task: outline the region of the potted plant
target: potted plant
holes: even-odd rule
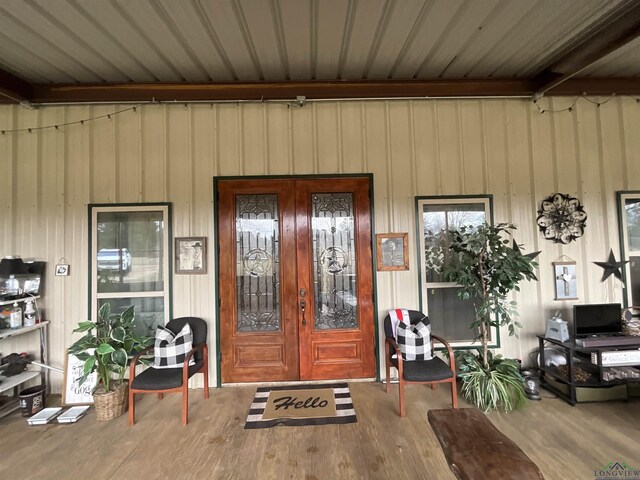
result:
[[[463,226],[455,230],[438,233],[443,236],[436,249],[428,254],[427,267],[440,272],[446,281],[457,283],[460,288],[458,294],[461,299],[470,300],[474,303],[476,315],[470,327],[476,329],[481,347],[475,353],[467,351],[457,353],[463,395],[468,401],[484,411],[495,409],[511,410],[523,404],[526,398],[520,367],[517,361],[492,354],[488,348],[490,327],[506,326],[510,335],[516,335],[516,330],[522,326],[515,318],[517,303],[509,298],[512,291],[518,291],[520,282],[524,280],[537,280],[534,271],[537,265],[532,254],[523,254],[517,244],[507,239],[517,227],[513,224],[501,223],[494,226],[485,223],[477,227]]]
[[[91,373],[97,372],[98,382],[94,391],[93,396],[98,420],[109,420],[123,414],[126,410],[128,383],[123,379],[129,362],[129,357],[143,349],[153,342],[153,338],[136,335],[134,331],[134,307],[130,306],[121,314],[111,315],[110,304],[106,303],[100,307],[97,321],[81,321],[73,332],[86,332],[85,335],[68,348],[68,352],[76,356],[79,360],[84,362],[83,375],[77,380],[81,385]]]

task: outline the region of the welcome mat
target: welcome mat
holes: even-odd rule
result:
[[[428,419],[441,445],[451,470],[458,479],[465,480],[478,480],[490,478],[505,480],[539,480],[544,478],[538,468],[531,460],[516,444],[497,429],[485,415],[476,408],[462,409],[432,410],[428,412]]]
[[[337,383],[335,384],[322,384],[314,385],[262,387],[258,388],[245,424],[245,429],[269,428],[280,425],[295,426],[356,423],[357,419],[347,383]]]

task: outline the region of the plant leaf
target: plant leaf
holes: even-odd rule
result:
[[[83,376],[87,376],[91,373],[93,372],[95,366],[96,360],[97,360],[95,356],[90,356],[85,362],[83,368]]]
[[[84,321],[86,322],[81,322],[79,323],[77,328],[72,331],[74,332],[83,332],[88,331],[94,328],[95,327],[95,323],[90,321]]]
[[[109,354],[115,351],[115,350],[110,344],[106,343],[101,343],[103,344],[100,344],[96,351],[98,355],[104,355]]]
[[[124,343],[126,336],[126,330],[122,326],[118,326],[111,331],[110,338],[119,343]]]
[[[127,366],[128,360],[127,352],[124,349],[120,348],[113,352],[111,357],[114,362],[119,366],[123,368]]]

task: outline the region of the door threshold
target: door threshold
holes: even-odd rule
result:
[[[277,386],[292,385],[290,386],[306,385],[327,384],[348,382],[352,383],[357,382],[376,382],[375,376],[370,378],[346,379],[323,380],[303,381],[290,381],[268,382],[258,382],[236,383],[222,383],[221,387],[253,386]]]

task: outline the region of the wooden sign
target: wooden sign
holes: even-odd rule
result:
[[[80,360],[74,355],[68,353],[65,365],[64,382],[64,388],[62,394],[62,405],[82,405],[93,404],[93,392],[98,380],[96,371],[91,374],[81,386],[77,379],[82,378],[84,362]]]

